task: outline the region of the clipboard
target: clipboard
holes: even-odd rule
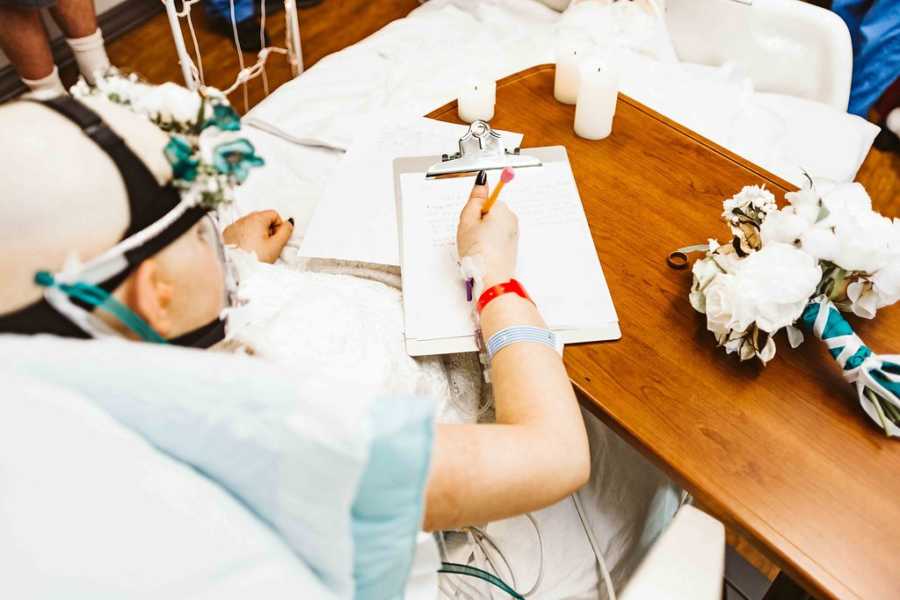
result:
[[[577,223],[582,243],[580,249],[581,264],[592,261],[596,268],[586,267],[571,276],[578,278],[586,274],[595,280],[592,289],[600,315],[589,324],[581,323],[547,322],[564,344],[620,339],[621,332],[613,304],[588,227],[565,147],[557,146],[509,150],[503,147],[502,141],[487,123],[476,121],[460,140],[458,153],[431,156],[395,158],[394,163],[394,179],[400,248],[401,275],[403,279],[405,336],[407,353],[412,356],[420,356],[478,351],[479,345],[471,309],[461,305],[465,291],[465,284],[459,272],[452,273],[445,263],[443,277],[432,281],[445,290],[435,299],[439,302],[449,295],[453,301],[442,309],[452,323],[443,331],[423,335],[419,310],[425,302],[423,292],[416,287],[422,282],[410,281],[403,273],[415,275],[421,268],[419,250],[411,257],[404,225],[404,184],[412,179],[442,185],[437,179],[511,167],[533,179],[547,167],[555,172],[566,171],[571,179],[571,186],[583,223]],[[540,286],[525,279],[524,283],[531,293]],[[462,310],[469,322],[464,328],[460,314]],[[468,179],[451,184],[471,186]],[[517,183],[511,183],[507,190],[514,190]],[[544,310],[540,300],[536,300],[543,314]],[[588,251],[584,244],[590,245],[590,257]]]

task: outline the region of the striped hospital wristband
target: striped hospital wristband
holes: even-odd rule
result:
[[[552,331],[541,328],[529,326],[511,326],[503,329],[493,334],[489,339],[486,345],[489,360],[493,359],[494,355],[503,348],[511,344],[522,342],[530,342],[543,344],[559,352],[561,349],[558,344],[557,337]]]

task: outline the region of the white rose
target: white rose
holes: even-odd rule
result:
[[[786,243],[791,244],[800,239],[803,234],[812,226],[813,222],[795,212],[791,206],[768,214],[761,226],[760,233],[763,245],[774,243]]]
[[[812,227],[800,236],[800,248],[818,260],[824,260],[833,261],[838,253],[839,247],[838,241],[834,232],[829,228]]]
[[[736,315],[739,311],[738,305],[739,299],[736,288],[734,275],[720,273],[709,282],[704,290],[705,302],[705,310],[707,317],[707,328],[718,337],[727,334],[730,330],[735,329],[735,321]],[[740,332],[746,327],[739,327]]]
[[[833,227],[837,242],[836,252],[832,260],[844,270],[872,273],[888,265],[894,254],[894,226],[891,220],[870,210],[853,213],[846,213],[834,222]]]
[[[762,330],[773,334],[783,327],[790,325],[800,316],[809,299],[814,293],[823,275],[815,259],[805,252],[787,244],[773,242],[739,262],[735,276],[737,293],[744,310],[735,314],[736,322],[749,324],[753,322]]]

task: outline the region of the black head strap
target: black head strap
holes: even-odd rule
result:
[[[73,98],[66,96],[40,102],[74,122],[109,155],[119,170],[127,189],[131,219],[123,239],[153,224],[172,210],[180,201],[180,194],[173,185],[160,186],[150,171],[117,134],[110,129],[97,114]],[[0,316],[0,333],[36,334],[45,333],[68,337],[90,338],[88,334],[58,312],[46,300],[42,299],[14,312]],[[97,285],[111,293],[129,276],[140,263],[154,255],[173,242],[186,232],[207,213],[202,207],[191,207],[157,235],[125,253],[127,265],[121,272]],[[202,331],[198,337],[213,337],[222,333],[217,331]],[[72,300],[88,311],[94,308],[76,300]],[[191,339],[186,341],[203,343],[205,339]]]
[[[126,187],[130,211],[130,223],[122,238],[126,238],[152,224],[175,207],[180,201],[179,191],[172,186],[160,186],[153,174],[120,137],[93,111],[82,103],[67,95],[38,101],[42,104],[56,111],[74,123],[106,153],[115,164]]]

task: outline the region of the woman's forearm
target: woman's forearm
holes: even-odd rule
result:
[[[588,478],[590,469],[587,439],[580,410],[560,356],[551,348],[537,343],[517,343],[504,348],[493,357],[491,369],[497,425],[445,425],[438,428],[427,501],[426,530],[442,529],[485,522],[520,514],[548,506],[580,487]],[[512,294],[506,294],[487,304],[480,318],[485,340],[503,328],[516,325],[545,326],[536,308],[530,302]]]

